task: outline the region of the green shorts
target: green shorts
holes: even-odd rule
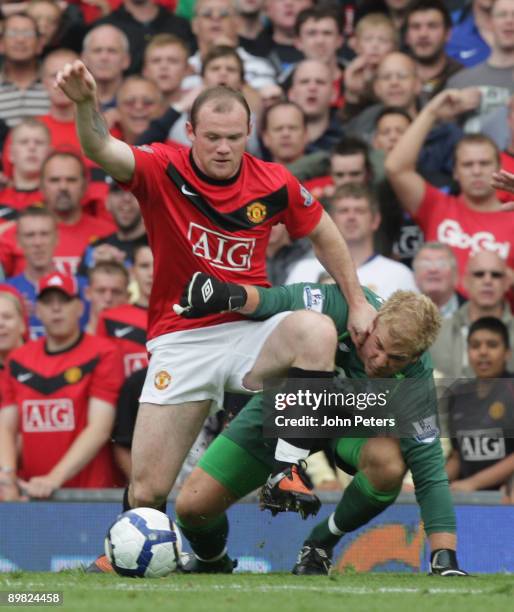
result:
[[[262,394],[254,396],[225,430],[211,444],[199,461],[198,466],[219,482],[238,498],[244,497],[264,484],[273,467],[276,439],[264,439],[262,431]],[[367,438],[345,438],[332,441],[331,447],[338,467],[352,475],[357,471],[361,450]]]

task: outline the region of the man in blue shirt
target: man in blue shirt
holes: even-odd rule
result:
[[[473,0],[470,4],[463,9],[452,14],[452,18],[454,23],[450,39],[446,46],[447,54],[467,67],[471,67],[486,60],[490,54],[491,50],[487,40],[487,35],[490,31],[490,16],[493,2],[489,0]]]

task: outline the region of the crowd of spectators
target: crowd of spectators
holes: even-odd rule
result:
[[[386,298],[399,288],[428,294],[445,320],[432,352],[436,372],[448,379],[477,379],[479,386],[459,387],[445,417],[453,428],[448,473],[457,490],[496,489],[507,483],[514,472],[508,432],[514,430],[514,393],[483,384],[483,379],[508,379],[512,367],[513,320],[514,214],[500,207],[514,196],[491,187],[492,174],[500,168],[514,170],[514,0],[69,0],[15,0],[0,5],[0,282],[0,500],[50,496],[57,487],[122,487],[130,473],[130,445],[147,358],[145,347],[148,302],[152,284],[153,262],[137,200],[82,154],[74,122],[74,105],[54,84],[55,75],[66,63],[81,59],[97,81],[99,103],[112,134],[132,145],[143,146],[156,141],[175,146],[188,145],[188,113],[197,95],[207,86],[224,85],[243,92],[253,113],[248,151],[267,161],[285,165],[326,208],[349,246],[361,283]],[[305,240],[291,241],[283,225],[273,227],[267,254],[271,284],[331,281]],[[190,464],[220,429],[221,419],[211,417],[192,452]]]

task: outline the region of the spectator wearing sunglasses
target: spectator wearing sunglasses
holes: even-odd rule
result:
[[[469,363],[467,351],[467,338],[470,325],[477,320],[483,317],[494,317],[503,321],[508,330],[511,346],[514,339],[514,320],[506,299],[506,294],[510,285],[510,279],[505,261],[497,253],[483,250],[469,257],[463,281],[464,286],[469,296],[469,301],[462,305],[452,317],[444,320],[438,337],[431,350],[435,368],[443,373],[445,377],[474,377],[474,373]],[[514,366],[514,360],[511,354],[507,363],[507,369],[511,371]]]

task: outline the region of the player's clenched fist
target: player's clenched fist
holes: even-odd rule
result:
[[[189,318],[198,318],[217,313],[239,310],[245,305],[247,298],[247,292],[243,286],[230,283],[225,283],[213,277],[201,272],[196,272],[184,289],[179,304],[173,305],[173,309],[176,314]]]
[[[79,59],[71,63],[66,63],[62,70],[58,72],[55,82],[55,86],[60,88],[72,101],[78,104],[90,100],[96,99],[96,83],[93,76],[87,69],[85,65]]]

